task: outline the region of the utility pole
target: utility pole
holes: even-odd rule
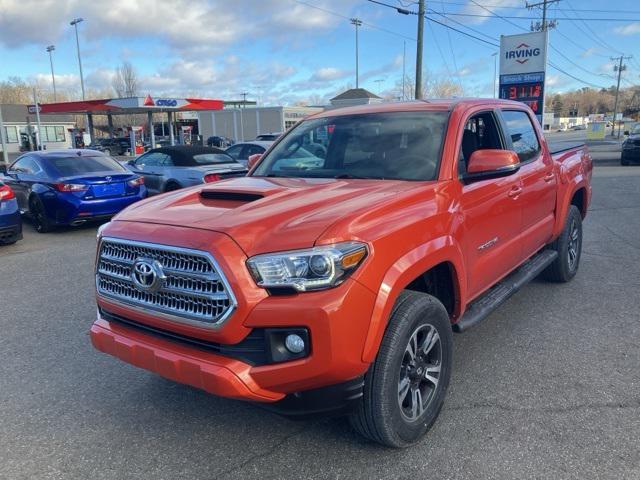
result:
[[[49,55],[51,70],[52,82],[53,86],[54,102],[57,101],[57,97],[55,80],[53,63],[52,58],[52,53],[55,49],[55,45],[50,45],[46,47],[46,51],[50,54]]]
[[[494,65],[493,84],[493,95],[495,99],[497,96],[496,92],[497,74],[497,58],[498,52],[494,52],[492,55],[494,58]]]
[[[547,20],[547,5],[559,2],[561,0],[543,0],[536,3],[529,4],[531,3],[526,2],[526,8],[530,10],[536,7],[542,7],[543,12],[542,21],[542,25],[532,23],[531,28],[532,31],[545,31],[549,28],[554,28],[556,25],[556,20],[553,21],[548,24],[546,18]]]
[[[633,58],[630,56],[626,56],[622,55],[619,57],[611,57],[611,61],[619,61],[619,64],[614,66],[614,71],[618,72],[616,91],[614,105],[613,119],[612,126],[612,137],[615,133],[615,126],[618,104],[621,75],[624,70],[626,70],[626,65],[623,65],[623,60]],[[618,128],[618,133],[617,137],[620,138],[620,122]]]
[[[422,73],[423,51],[424,24],[425,10],[425,0],[419,0],[418,20],[417,41],[416,62],[415,99],[422,99]]]
[[[406,70],[406,40],[403,40],[403,67],[402,88],[402,101],[406,100],[405,88]]]
[[[240,94],[243,98],[243,108],[246,107],[246,99],[248,95],[248,92],[243,92]]]
[[[359,28],[362,24],[362,21],[357,18],[351,18],[350,20],[351,24],[355,26],[355,41],[356,39],[355,48],[356,70],[356,88],[359,88],[359,45],[358,32]]]

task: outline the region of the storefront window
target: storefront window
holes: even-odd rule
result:
[[[18,143],[18,137],[17,128],[14,126],[7,126],[6,128],[5,126],[6,139],[7,143]]]

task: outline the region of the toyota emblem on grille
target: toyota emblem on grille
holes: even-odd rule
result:
[[[131,275],[131,280],[138,289],[144,292],[153,293],[157,292],[165,284],[166,278],[161,265],[158,261],[154,260],[139,258],[133,264]]]

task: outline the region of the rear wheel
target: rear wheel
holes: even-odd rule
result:
[[[181,188],[182,187],[178,184],[174,182],[169,182],[165,187],[165,192],[168,192],[177,190]]]
[[[389,447],[406,447],[420,440],[434,423],[442,407],[450,379],[452,360],[452,332],[448,315],[442,303],[432,296],[420,292],[406,291],[400,295],[393,311],[376,359],[365,376],[364,395],[356,411],[350,417],[351,424],[360,433],[371,440]]]
[[[46,233],[51,231],[54,226],[47,217],[44,207],[41,201],[36,197],[32,197],[29,203],[30,209],[30,213],[33,220],[34,226],[38,233]]]
[[[627,166],[629,165],[629,161],[626,159],[624,155],[622,155],[621,158],[621,165],[623,166]]]
[[[582,217],[580,211],[575,205],[571,205],[567,217],[564,229],[560,235],[549,247],[550,248],[557,251],[558,255],[556,259],[543,273],[545,278],[550,281],[563,283],[571,280],[577,272],[581,256],[582,240]]]

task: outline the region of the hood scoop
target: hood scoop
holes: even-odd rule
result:
[[[264,195],[255,193],[247,192],[228,191],[220,190],[211,190],[203,189],[200,193],[201,198],[209,200],[220,200],[225,201],[243,202],[247,203],[259,200],[265,197]]]

